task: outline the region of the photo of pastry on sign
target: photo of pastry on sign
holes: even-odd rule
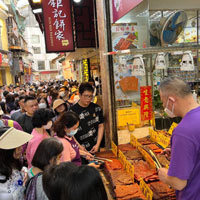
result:
[[[138,91],[138,78],[137,78],[133,76],[129,77],[126,77],[120,80],[119,83],[120,86],[123,92],[136,91]]]

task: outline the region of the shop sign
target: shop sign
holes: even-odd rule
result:
[[[151,86],[143,86],[141,87],[140,87],[141,103],[141,118],[143,121],[146,120],[151,120],[153,116],[152,109],[152,90]]]
[[[0,65],[5,67],[9,66],[9,59],[7,54],[0,53]]]
[[[118,151],[117,145],[112,141],[111,144],[112,151],[115,156],[117,157]]]
[[[126,14],[131,10],[137,6],[137,5],[143,1],[144,0],[112,0],[112,4],[113,16],[113,23],[114,23]]]
[[[43,10],[44,24],[45,32],[46,50],[48,53],[53,52],[63,52],[74,51],[74,47],[73,30],[72,25],[71,8],[71,1],[69,0],[44,0],[46,1],[42,1]]]
[[[117,112],[118,122],[118,126],[122,126],[133,125],[133,124],[135,125],[139,125],[140,123],[140,113],[139,108],[126,108],[124,109],[118,109]]]
[[[176,128],[178,125],[177,123],[173,122],[168,132],[171,136],[175,127]]]
[[[142,178],[140,181],[140,188],[147,200],[152,200],[153,198],[153,193],[151,189],[149,187],[144,181]]]
[[[83,78],[85,82],[88,82],[90,77],[89,61],[88,59],[87,59],[85,59],[82,61],[83,65]]]

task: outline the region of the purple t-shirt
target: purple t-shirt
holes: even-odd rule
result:
[[[173,176],[183,180],[187,180],[187,184],[185,188],[181,191],[176,191],[177,200],[200,200],[200,106],[199,108],[194,109],[187,113],[176,128],[174,129],[171,140],[171,148],[172,146],[171,154],[171,158],[170,165],[168,173],[169,176]]]

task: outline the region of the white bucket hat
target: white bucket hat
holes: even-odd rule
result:
[[[21,146],[26,143],[33,137],[32,135],[27,133],[23,131],[18,130],[12,127],[8,129],[8,127],[0,127],[0,149],[13,149]]]

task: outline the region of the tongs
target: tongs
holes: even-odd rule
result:
[[[158,160],[156,156],[152,150],[148,150],[152,158],[153,159],[157,169],[163,168],[162,167],[162,166]]]
[[[114,162],[111,160],[106,158],[96,157],[94,154],[94,160],[98,160],[96,161],[100,160],[98,161],[103,161]]]

